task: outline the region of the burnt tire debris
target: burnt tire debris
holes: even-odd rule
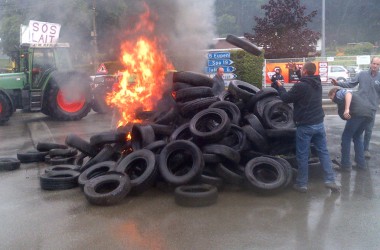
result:
[[[74,134],[67,135],[63,144],[40,141],[32,151],[20,151],[17,155],[18,159],[0,158],[0,169],[14,170],[20,167],[20,163],[43,162],[50,165],[40,177],[40,185],[43,190],[60,190],[79,187],[90,204],[102,206],[116,205],[133,195],[140,195],[151,188],[157,188],[161,190],[170,190],[174,195],[174,200],[178,205],[194,207],[211,205],[216,203],[219,192],[229,185],[247,189],[258,194],[275,195],[287,188],[293,180],[297,167],[295,157],[295,129],[292,106],[282,102],[273,88],[260,89],[243,81],[232,81],[227,89],[217,96],[211,95],[212,80],[207,76],[192,72],[173,72],[173,84],[170,105],[161,105],[165,109],[158,111],[140,112],[142,122],[123,126],[111,131],[104,131],[86,138],[82,138]],[[315,150],[311,150],[311,160],[316,154]]]

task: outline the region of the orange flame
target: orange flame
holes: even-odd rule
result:
[[[151,111],[157,102],[161,97],[164,90],[165,77],[168,71],[174,68],[168,60],[159,45],[160,38],[153,35],[154,28],[154,24],[150,19],[150,13],[148,9],[145,13],[140,16],[140,20],[133,31],[127,33],[133,32],[136,34],[149,32],[150,34],[138,36],[136,40],[124,42],[122,46],[122,61],[126,69],[122,74],[122,78],[117,89],[116,89],[106,97],[107,104],[116,107],[119,112],[120,116],[117,126],[119,127],[131,123],[139,123],[142,121],[136,118],[136,110]]]

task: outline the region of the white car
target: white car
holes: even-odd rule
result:
[[[332,78],[333,79],[337,80],[339,82],[345,82],[349,80],[350,80],[350,73],[344,66],[340,65],[329,65],[328,68],[328,76],[327,76],[330,82]]]

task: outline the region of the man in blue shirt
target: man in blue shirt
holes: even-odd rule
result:
[[[333,85],[338,86],[345,88],[355,88],[359,83],[358,90],[358,95],[365,101],[366,101],[373,113],[374,118],[379,105],[380,83],[380,76],[379,72],[380,64],[380,57],[373,57],[371,61],[370,68],[368,71],[362,71],[352,80],[346,83],[342,82],[338,82],[333,79],[332,82]],[[364,146],[365,156],[370,159],[369,145],[374,125],[374,119],[368,123],[365,129],[364,142]]]
[[[356,169],[359,170],[366,170],[367,168],[364,155],[364,148],[362,135],[368,123],[370,123],[374,118],[373,113],[364,100],[359,96],[357,92],[352,92],[351,90],[335,88],[334,87],[329,92],[329,98],[338,105],[338,114],[342,119],[347,121],[342,134],[341,143],[341,162],[335,162],[340,166],[339,170],[348,172],[351,171],[350,151],[351,147],[351,139],[354,143],[355,159],[357,164]]]

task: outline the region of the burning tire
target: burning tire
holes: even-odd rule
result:
[[[56,119],[69,121],[72,120],[78,120],[83,118],[90,112],[91,108],[91,93],[90,86],[86,84],[86,78],[78,74],[74,74],[76,75],[62,77],[64,76],[62,75],[59,77],[54,77],[50,82],[50,86],[48,91],[48,95],[44,105],[46,105],[47,109],[49,115]]]
[[[10,117],[13,113],[12,105],[11,101],[5,93],[1,92],[0,93],[0,125],[8,121]]]

